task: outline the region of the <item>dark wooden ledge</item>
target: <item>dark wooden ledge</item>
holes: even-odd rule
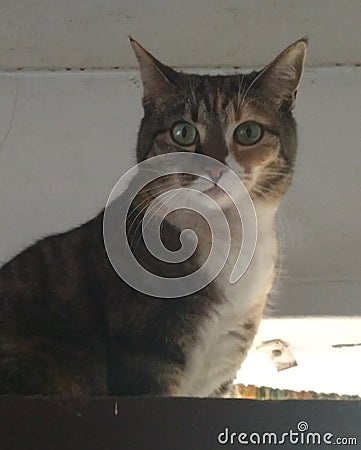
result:
[[[298,400],[274,401],[179,398],[94,398],[86,400],[71,400],[52,398],[22,397],[0,396],[0,450],[7,450],[115,450],[126,449],[146,450],[159,449],[174,450],[181,449],[194,450],[244,447],[236,441],[233,445],[220,444],[217,436],[228,428],[229,433],[273,432],[281,434],[290,430],[297,431],[297,424],[302,421],[307,422],[310,432],[331,432],[335,436],[357,437],[358,444],[352,448],[361,448],[361,401],[302,401]],[[277,448],[271,445],[263,446],[257,445],[256,448]],[[282,448],[291,449],[296,446],[286,445]],[[225,434],[220,437],[225,441]]]

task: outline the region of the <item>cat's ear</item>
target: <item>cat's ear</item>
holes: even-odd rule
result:
[[[178,86],[179,74],[171,68],[164,65],[156,59],[135,40],[133,38],[129,37],[130,42],[137,58],[139,64],[143,86],[143,99],[144,103],[155,101],[159,97],[163,95],[168,95],[174,92]]]
[[[302,38],[289,46],[268,65],[263,70],[260,74],[260,81],[262,86],[266,91],[266,95],[274,101],[279,108],[292,109],[294,105],[300,80],[302,75],[307,48],[307,38]]]

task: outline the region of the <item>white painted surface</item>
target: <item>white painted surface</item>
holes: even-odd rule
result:
[[[141,116],[140,91],[132,82],[133,73],[25,73],[0,75],[0,261],[4,262],[35,239],[45,235],[67,229],[90,218],[103,207],[114,183],[135,160],[134,151],[137,130]],[[279,283],[276,314],[361,314],[361,235],[360,231],[361,215],[361,148],[360,128],[361,106],[361,69],[351,68],[306,70],[296,110],[299,126],[300,147],[295,181],[284,203],[280,219],[281,237],[285,255],[282,275]]]
[[[167,63],[177,66],[195,67],[234,66],[257,66],[269,62],[270,58],[299,37],[306,35],[310,38],[311,46],[307,65],[361,64],[361,2],[357,0],[221,0],[72,0],[0,0],[0,68],[82,68],[111,68],[118,66],[124,68],[135,67],[135,62],[126,35],[131,34]]]
[[[237,376],[236,383],[250,384],[275,388],[284,389],[313,391],[321,393],[336,393],[340,395],[361,395],[361,346],[335,348],[331,346],[341,344],[354,344],[361,343],[361,316],[357,317],[303,318],[274,319],[263,320],[253,347]],[[278,372],[270,358],[256,348],[261,342],[274,339],[281,339],[289,344],[289,348],[293,354],[298,364],[298,366]]]

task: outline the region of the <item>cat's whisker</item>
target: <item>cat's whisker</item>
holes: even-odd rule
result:
[[[139,216],[147,208],[147,204],[152,200],[152,197],[157,197],[171,189],[168,188],[173,188],[175,187],[175,183],[169,183],[168,185],[166,184],[162,185],[161,187],[157,186],[152,189],[147,190],[143,190],[143,194],[150,194],[147,197],[137,204],[135,206],[134,210],[132,210],[128,216],[128,219],[140,209],[138,208],[142,205],[141,209],[140,210],[136,215],[129,227],[130,232],[133,225]],[[142,206],[145,205],[145,207]]]
[[[135,218],[133,220],[131,224],[128,229],[128,234],[132,234],[133,236],[132,241],[131,239],[130,245],[132,248],[136,234],[136,233],[141,225],[142,225],[143,221],[142,218],[137,224],[137,219],[141,216],[143,212],[148,210],[149,209],[154,208],[154,204],[152,201],[150,205],[149,206],[149,201],[153,200],[151,198],[147,198],[143,201],[144,205],[137,214]],[[136,225],[135,229],[133,229],[134,225]]]
[[[170,196],[165,198],[162,202],[156,202],[152,203],[149,207],[149,216],[147,221],[141,220],[134,231],[135,236],[138,230],[141,225],[143,230],[144,229],[149,226],[152,221],[161,210],[165,207],[166,207],[173,197],[177,196],[178,192],[179,191],[175,192],[171,192]],[[133,250],[136,250],[142,238],[142,232],[141,232],[139,237],[133,248],[133,241],[132,244]],[[153,207],[154,211],[150,211]]]
[[[128,227],[128,234],[134,233],[133,232],[133,227],[135,224],[138,218],[143,212],[147,210],[148,206],[149,198],[147,198],[141,202],[143,205],[139,210]],[[130,213],[128,217],[128,218],[130,217]],[[134,211],[136,211],[135,209]],[[132,212],[133,214],[133,211]]]
[[[256,96],[254,96],[254,97],[246,102],[243,102],[240,108],[240,109],[244,109],[253,103],[254,103],[258,101],[259,101],[260,97]]]
[[[143,234],[143,230],[144,230],[152,223],[153,219],[157,216],[160,211],[166,207],[169,209],[169,204],[172,204],[172,200],[178,196],[180,194],[177,192],[174,193],[170,193],[173,194],[167,198],[160,203],[153,204],[149,207],[154,209],[154,211],[150,212],[149,215],[148,220],[145,222],[140,222],[137,227],[135,231],[136,234],[136,231],[140,228],[138,227],[142,226],[142,231],[137,241],[134,246],[134,250],[137,248],[142,238]]]
[[[245,76],[245,74],[242,74],[242,78],[240,81],[240,75],[238,75],[238,86],[237,97],[237,101],[236,112],[238,112],[239,111],[242,99],[242,98],[241,94],[244,80]]]
[[[143,189],[142,194],[149,194],[147,197],[137,204],[136,204],[134,208],[130,213],[127,218],[128,219],[136,213],[136,214],[128,228],[128,234],[133,233],[133,229],[132,229],[136,222],[138,218],[147,208],[150,201],[162,194],[177,187],[176,182],[171,181],[160,186],[155,186]],[[135,231],[138,229],[136,227]]]
[[[266,198],[270,196],[273,197],[278,198],[280,195],[279,191],[276,190],[265,186],[261,186],[257,185],[251,188],[251,192],[255,193],[264,198]]]
[[[257,175],[264,175],[281,176],[289,176],[289,173],[283,172],[271,172],[266,170],[264,171],[257,171]]]
[[[191,79],[191,78],[188,74],[187,78],[189,85],[190,90],[193,102],[195,106],[197,102],[196,101],[196,97],[193,85]]]
[[[140,209],[136,216],[133,220],[131,224],[127,227],[127,234],[130,234],[137,218],[147,207],[147,205],[144,206],[144,207]],[[118,228],[113,231],[112,238],[108,238],[108,245],[114,240],[118,238],[119,238],[120,233],[122,233],[122,228],[120,225],[119,228]],[[138,208],[133,210],[124,220],[128,220],[130,216],[136,212],[139,208],[138,206]],[[123,204],[128,202],[128,199],[124,199]],[[146,203],[148,199],[146,199],[141,203]]]
[[[247,96],[251,89],[257,81],[263,74],[268,68],[268,66],[267,66],[261,70],[253,80],[250,84],[246,90],[241,103],[241,107],[240,108],[242,109]]]
[[[302,227],[301,226],[299,217],[296,210],[294,208],[294,203],[291,202],[289,198],[284,198],[284,205],[287,204],[287,215],[281,207],[279,211],[281,223],[285,222],[288,226],[289,231],[288,235],[294,240],[296,239],[297,235],[300,236]]]

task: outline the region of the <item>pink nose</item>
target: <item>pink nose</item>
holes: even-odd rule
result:
[[[216,166],[210,166],[204,168],[205,172],[209,175],[212,180],[212,181],[217,182],[225,171],[225,168]]]

